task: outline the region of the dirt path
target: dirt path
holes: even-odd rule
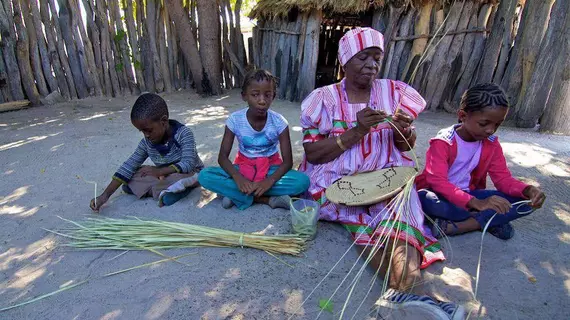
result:
[[[77,177],[97,181],[99,192],[107,184],[113,172],[133,151],[141,136],[129,123],[129,113],[135,96],[122,99],[91,99],[10,113],[0,114],[0,178],[0,308],[56,290],[59,286],[160,259],[148,252],[130,252],[115,258],[121,252],[101,251],[75,252],[56,246],[65,242],[40,228],[58,229],[66,224],[56,216],[79,221],[91,215],[88,204],[93,195],[93,186]],[[103,279],[94,279],[86,284],[32,304],[0,314],[3,319],[287,319],[351,244],[344,230],[336,225],[321,222],[318,236],[303,258],[281,257],[290,267],[263,252],[247,249],[192,249],[198,254],[182,259],[193,267],[165,263]],[[564,319],[570,317],[568,306],[570,291],[570,160],[570,142],[569,138],[541,135],[533,132],[504,128],[499,134],[514,175],[539,183],[548,193],[547,206],[529,217],[514,222],[516,237],[506,242],[488,236],[485,240],[479,295],[485,319]],[[289,231],[288,211],[256,206],[244,211],[222,209],[220,201],[196,189],[189,197],[169,208],[158,208],[152,200],[135,200],[133,196],[117,193],[101,213],[105,216],[120,217],[131,215],[204,225],[240,231],[259,231],[272,224],[273,230],[284,233]],[[200,154],[206,165],[215,165],[225,119],[229,113],[245,107],[235,90],[227,96],[205,99],[192,94],[178,93],[165,96],[173,118],[191,125],[196,137]],[[443,299],[450,299],[475,308],[479,306],[472,301],[480,232],[450,239],[451,247],[443,245],[449,261],[430,267],[425,274],[431,288]],[[318,302],[331,294],[357,259],[356,250],[350,250],[331,276],[298,311],[299,319],[314,319],[319,311]],[[455,121],[453,117],[440,114],[425,114],[417,123],[419,133],[418,154],[422,159],[430,136]],[[289,119],[296,163],[300,163],[302,152],[298,123],[299,104],[278,101],[273,108]],[[373,275],[368,270],[363,276],[363,283],[346,313],[352,317]],[[356,318],[363,319],[381,290],[375,285]],[[334,312],[340,311],[343,298],[334,298]],[[187,250],[167,251],[172,256],[187,252]],[[325,312],[320,319],[333,319],[332,315]],[[346,296],[345,286],[339,293]]]

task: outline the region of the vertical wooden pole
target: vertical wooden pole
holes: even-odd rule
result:
[[[320,28],[322,20],[322,11],[318,10],[312,10],[308,19],[303,52],[302,67],[299,69],[304,72],[300,73],[298,85],[299,93],[299,99],[302,100],[314,89],[318,57],[319,39]]]
[[[50,14],[48,4],[46,1],[40,1],[40,13],[46,36],[48,51],[50,62],[54,71],[60,92],[63,97],[68,100],[76,97],[75,87],[74,89],[73,81],[66,56],[61,57],[59,52],[60,52],[59,46],[56,37],[54,25],[55,25],[54,20]],[[65,53],[63,48],[60,49]],[[66,74],[65,70],[68,70]]]
[[[20,6],[20,0],[13,0],[14,16],[14,20],[17,32],[18,38],[16,45],[17,50],[16,54],[18,61],[18,63],[21,73],[23,87],[27,97],[30,101],[32,105],[36,106],[40,105],[40,97],[36,87],[30,62],[29,47],[29,42],[22,18]]]
[[[13,21],[13,14],[11,10],[10,0],[3,0],[0,3],[0,31],[2,35],[2,45],[1,47],[6,66],[6,72],[10,75],[7,80],[10,88],[11,95],[14,100],[21,100],[25,99],[22,87],[20,72],[16,56],[16,39]]]

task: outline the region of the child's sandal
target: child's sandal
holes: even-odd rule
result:
[[[450,236],[457,234],[458,230],[458,228],[456,224],[452,221],[440,219],[435,219],[432,228],[432,233],[435,238],[441,238],[445,235]],[[448,231],[448,227],[450,225],[454,228],[450,231]]]

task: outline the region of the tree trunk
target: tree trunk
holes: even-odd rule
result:
[[[123,95],[136,91],[134,80],[132,73],[132,68],[129,56],[130,55],[126,37],[127,36],[124,30],[119,7],[118,0],[107,0],[107,5],[109,13],[109,26],[111,41],[111,46],[117,74],[119,82],[121,93]]]
[[[386,27],[383,20],[384,12],[384,8],[379,8],[375,9],[373,14],[372,19],[371,27],[376,30],[384,34],[385,32]]]
[[[138,91],[146,91],[143,74],[142,76],[141,63],[140,49],[139,47],[138,34],[136,30],[134,16],[133,6],[133,2],[129,0],[123,0],[123,6],[125,9],[125,20],[127,27],[128,36],[132,52],[136,81],[138,85]]]
[[[560,62],[557,69],[554,86],[552,88],[547,106],[542,119],[540,129],[542,131],[558,133],[570,135],[570,52],[566,51],[565,55],[560,55]],[[566,43],[570,38],[570,34],[566,34]]]
[[[155,92],[154,78],[153,75],[152,60],[150,51],[149,40],[146,34],[146,28],[143,1],[139,0],[136,0],[136,21],[139,44],[141,56],[140,64],[139,66],[145,83],[146,91]]]
[[[138,91],[132,70],[133,69],[130,56],[131,56],[129,49],[127,38],[127,34],[123,28],[123,23],[121,17],[121,12],[119,6],[119,0],[112,0],[112,4],[109,9],[113,12],[112,16],[113,16],[115,23],[116,33],[116,37],[115,41],[117,44],[120,50],[119,54],[120,58],[119,62],[122,66],[123,74],[126,79],[127,86],[130,92],[135,94],[139,92]]]
[[[247,61],[244,40],[243,35],[241,29],[241,12],[242,0],[236,0],[234,13],[235,19],[235,35],[237,47],[236,53],[239,60],[242,65],[245,66],[247,65]],[[243,79],[238,77],[238,83],[242,83]]]
[[[463,64],[461,50],[465,41],[466,33],[460,33],[453,36],[447,56],[444,59],[444,64],[439,75],[440,79],[431,101],[434,106],[442,106],[445,110],[446,106],[445,101],[453,97],[454,90],[456,86],[459,74]],[[475,3],[470,1],[465,1],[456,30],[464,30],[468,27]]]
[[[124,41],[124,33],[119,36],[115,27],[117,24],[117,19],[120,19],[120,15],[118,18],[115,13],[114,7],[116,3],[116,0],[107,0],[108,20],[108,26],[110,34],[110,45],[112,58],[109,56],[109,60],[114,62],[115,67],[114,68],[118,78],[120,91],[120,95],[125,95],[127,91],[130,91],[126,73],[126,66],[124,63],[123,58],[124,52],[121,47],[119,38]]]
[[[102,95],[102,90],[100,78],[96,64],[93,48],[91,41],[87,34],[81,14],[81,7],[79,4],[78,0],[68,0],[71,10],[72,16],[73,34],[77,43],[78,51],[83,73],[91,92],[91,95],[95,94],[99,96]],[[90,8],[85,8],[86,13],[92,10]]]
[[[517,37],[515,43],[514,51],[511,56],[507,70],[503,79],[503,85],[511,99],[510,103],[513,106],[510,111],[509,121],[519,117],[518,114],[529,81],[532,75],[535,65],[541,42],[548,26],[548,22],[551,8],[554,0],[549,0],[545,1],[527,1],[523,10],[523,16]]]
[[[264,31],[260,31],[258,26],[254,26],[252,31],[253,49],[252,51],[253,55],[253,59],[250,63],[256,67],[257,68],[259,68],[261,64],[260,60],[261,39],[263,32]],[[301,19],[300,16],[296,19]],[[257,22],[260,23],[262,22]]]
[[[6,72],[6,67],[4,63],[3,54],[1,50],[0,51],[0,101],[3,102],[12,101],[13,99],[10,92],[9,87],[6,85],[9,81],[8,76]],[[1,2],[0,6],[2,6]]]
[[[425,92],[425,83],[424,79],[430,68],[433,56],[436,51],[437,47],[435,47],[436,39],[432,39],[428,44],[422,58],[418,61],[416,69],[418,71],[411,77],[410,82],[412,82],[414,88],[421,92]],[[441,30],[437,32],[443,23],[445,18],[443,9],[434,11],[434,20],[433,25],[429,28],[433,30],[433,33],[441,34]]]
[[[555,68],[554,81],[546,109],[542,117],[540,129],[542,131],[561,133],[566,135],[570,135],[570,6],[568,0],[558,0],[553,10],[553,15],[558,15],[558,11],[566,11],[565,25],[562,29],[560,38],[561,42],[557,48],[560,48]],[[538,69],[541,64],[542,54],[541,54],[536,68]]]
[[[198,36],[197,15],[197,1],[199,0],[189,0],[190,19],[191,25],[190,24],[191,29],[191,33],[193,34],[196,44],[199,40]]]
[[[78,96],[80,99],[88,96],[89,94],[81,68],[77,52],[72,33],[71,22],[66,0],[59,0],[59,24],[62,37],[65,44],[68,59]],[[55,4],[54,0],[50,0],[52,12],[55,12]]]
[[[312,10],[309,15],[307,26],[306,28],[302,62],[301,65],[298,84],[299,94],[299,100],[303,100],[315,87],[316,70],[318,58],[319,39],[320,27],[322,20],[322,10]]]
[[[570,21],[570,0],[558,0],[551,15],[547,33],[542,42],[539,57],[535,68],[524,95],[520,102],[516,118],[516,123],[517,127],[531,128],[535,127],[546,106],[552,107],[548,95],[557,90],[556,86],[553,86],[553,82],[558,82],[559,85],[563,85],[568,82],[568,65],[565,65],[567,58],[570,54],[568,48]],[[557,101],[556,108],[558,108],[561,101]],[[559,95],[565,96],[564,93],[558,92]]]
[[[101,55],[107,95],[115,96],[120,95],[120,88],[116,68],[111,50],[111,44],[109,38],[110,34],[107,9],[106,4],[104,0],[96,0],[96,7],[97,12],[96,17],[96,23],[100,31],[101,39]]]
[[[17,47],[17,56],[19,67],[21,71],[22,81],[25,93],[33,106],[37,106],[41,104],[39,94],[33,77],[32,68],[30,64],[29,45],[28,36],[22,19],[22,15],[20,7],[20,0],[13,1],[14,16],[14,20],[18,36],[16,47]]]
[[[291,35],[291,50],[289,62],[288,67],[288,75],[286,99],[294,102],[295,97],[297,93],[297,83],[299,75],[299,57],[298,53],[300,49],[300,35]],[[303,22],[306,22],[302,15],[298,15],[295,24],[294,32],[299,33],[303,33]],[[254,49],[257,44],[253,44]],[[305,28],[306,30],[306,23]]]
[[[198,0],[197,3],[198,16],[201,21],[208,21],[208,23],[199,23],[198,27],[199,31],[200,55],[204,68],[204,72],[206,79],[206,93],[217,95],[222,93],[221,87],[222,81],[221,67],[220,26],[220,19],[218,11],[218,7],[215,1],[205,0]]]
[[[229,62],[228,49],[232,50],[225,45],[229,43],[229,30],[227,18],[228,14],[228,9],[226,1],[221,1],[220,7],[222,24],[222,34],[221,36],[224,49],[223,54],[223,68],[224,78],[226,89],[231,89],[234,85],[232,79],[232,66],[230,60]]]
[[[73,38],[73,42],[76,47],[78,59],[80,64],[82,74],[89,93],[89,95],[96,95],[99,90],[96,85],[98,78],[93,56],[92,47],[90,44],[87,48],[82,41],[82,37],[79,30],[80,20],[82,25],[83,25],[80,8],[76,0],[67,0],[67,3],[71,18],[71,33]],[[88,51],[91,51],[91,56],[89,57]]]
[[[448,57],[450,53],[450,50],[454,36],[444,36],[439,43],[433,56],[426,83],[426,89],[424,92],[424,97],[428,103],[427,108],[434,110],[439,106],[439,102],[437,94],[438,87],[441,87],[440,82],[446,82],[446,75],[449,74],[450,66],[447,62]],[[455,1],[452,6],[448,15],[443,34],[456,30],[460,20],[462,10],[464,6],[464,2]]]
[[[58,90],[58,83],[51,70],[51,65],[42,27],[40,14],[38,5],[36,1],[27,0],[27,6],[29,6],[32,21],[34,30],[36,34],[36,39],[40,55],[41,66],[49,89],[50,93]]]
[[[391,38],[396,34],[397,30],[398,23],[403,12],[404,12],[405,6],[397,7],[391,4],[389,6],[389,20],[384,37],[385,42],[384,43],[385,50],[383,68],[384,71],[380,74],[383,74],[383,78],[388,78],[388,73],[389,73],[394,52],[393,48],[395,44],[391,42]]]
[[[11,95],[14,100],[23,100],[25,97],[22,88],[20,72],[16,56],[15,47],[16,40],[13,29],[13,24],[9,23],[13,16],[10,9],[9,11],[10,1],[6,0],[3,0],[4,3],[0,2],[0,32],[2,36],[2,43],[1,47],[6,67],[6,71],[9,76],[7,80],[10,90]],[[5,10],[5,5],[8,4],[8,10]]]
[[[167,38],[166,43],[166,47],[168,59],[167,58],[168,70],[168,74],[170,75],[169,80],[171,84],[172,90],[176,90],[177,87],[176,82],[177,82],[175,74],[175,61],[174,55],[175,51],[174,49],[176,41],[173,37],[174,37],[172,30],[172,23],[170,19],[167,7],[163,5],[164,15],[164,22],[166,37]]]
[[[479,68],[478,82],[480,83],[491,82],[496,68],[500,53],[502,40],[505,34],[510,34],[513,26],[512,21],[516,7],[518,3],[518,0],[504,0],[499,3],[498,9],[495,15],[491,32],[489,38],[486,43],[484,55]]]
[[[469,87],[474,80],[478,65],[482,57],[484,51],[486,39],[486,35],[482,33],[476,33],[474,39],[473,49],[469,57],[467,64],[459,82],[453,98],[453,105],[458,105],[462,95]],[[480,9],[477,21],[477,28],[487,28],[492,9],[492,5],[488,4],[484,4]]]
[[[169,50],[172,54],[172,59],[171,63],[173,68],[173,72],[172,74],[173,78],[173,82],[176,90],[181,89],[182,87],[182,79],[180,71],[178,68],[179,66],[179,58],[180,60],[179,54],[178,37],[175,26],[171,18],[170,20],[170,13],[168,16],[168,20],[172,42],[170,44]]]
[[[157,42],[156,35],[157,35],[156,28],[156,23],[157,15],[156,11],[157,3],[155,0],[146,0],[146,9],[145,30],[145,34],[148,40],[149,52],[152,65],[153,76],[154,82],[154,87],[157,92],[161,92],[164,91],[164,79],[160,69],[160,65]]]
[[[89,11],[87,15],[92,17],[92,19],[87,19],[89,32],[91,37],[91,41],[94,47],[94,54],[98,73],[100,81],[104,94],[108,96],[113,96],[113,90],[108,68],[108,65],[106,55],[106,51],[104,51],[104,47],[101,41],[101,33],[99,28],[102,24],[101,17],[99,17],[98,9],[95,3],[94,7],[91,0],[83,0],[84,6],[86,7],[86,11]],[[97,11],[97,15],[93,13]]]
[[[168,63],[168,56],[166,46],[165,25],[166,27],[165,12],[165,7],[161,6],[159,16],[157,27],[158,33],[157,41],[159,46],[160,60],[161,72],[163,76],[164,86],[164,91],[168,92],[172,92],[172,86]]]
[[[67,63],[67,57],[60,58],[56,45],[57,41],[54,32],[54,23],[50,15],[48,5],[46,1],[40,1],[40,13],[46,36],[48,53],[49,59],[56,77],[56,78],[61,95],[68,100],[76,96],[75,89],[73,86],[73,95],[71,92],[66,73],[61,61],[63,60]],[[70,74],[69,77],[70,83],[73,84],[73,80]]]
[[[199,94],[205,93],[205,90],[203,82],[203,73],[204,73],[201,59],[198,50],[196,40],[192,32],[191,21],[185,13],[180,2],[177,0],[165,0],[168,4],[169,8],[171,8],[170,15],[175,24],[177,33],[180,40],[180,47],[183,53],[185,60],[191,69],[193,81],[195,85],[196,89]]]
[[[494,71],[493,82],[496,83],[500,83],[505,71],[507,60],[511,52],[511,48],[514,40],[513,35],[517,35],[514,32],[517,15],[516,16],[517,3],[509,8],[507,14],[506,13],[505,27],[504,31],[502,35],[502,42],[499,49],[500,55],[499,53],[497,64]]]
[[[417,63],[424,52],[428,42],[429,38],[420,38],[414,40],[412,46],[410,57],[407,62],[402,75],[404,82],[412,82],[413,79],[411,77],[417,68]],[[434,4],[431,1],[421,7],[417,20],[414,27],[414,34],[416,35],[429,34],[429,28],[432,9]]]
[[[24,23],[26,28],[27,34],[29,40],[29,44],[30,60],[33,74],[39,94],[44,97],[48,95],[50,91],[45,80],[42,67],[42,63],[39,50],[38,39],[38,35],[36,34],[36,30],[34,26],[33,19],[30,8],[25,0],[21,0],[20,2]]]
[[[279,99],[286,99],[288,86],[289,81],[290,81],[292,65],[291,61],[292,59],[291,54],[293,42],[293,38],[297,36],[290,34],[284,34],[283,37],[282,55],[280,72],[279,81]],[[287,31],[294,32],[296,26],[296,22],[289,22],[287,25]]]
[[[397,42],[393,42],[394,52],[394,58],[391,64],[388,76],[389,79],[397,79],[398,77],[399,63],[406,63],[406,60],[401,59],[406,43],[406,41],[399,41]],[[413,21],[416,15],[416,11],[414,8],[410,8],[407,13],[402,20],[399,31],[398,36],[408,36],[410,31],[413,27]]]
[[[82,39],[85,47],[91,48],[91,60],[94,64],[89,66],[90,70],[94,73],[92,76],[95,83],[95,91],[97,95],[106,95],[106,91],[105,80],[103,72],[101,52],[100,33],[95,22],[96,18],[94,15],[95,8],[91,0],[82,0],[86,16],[87,29],[88,35],[83,24],[83,20],[79,19],[80,30]],[[88,38],[88,42],[84,40]]]

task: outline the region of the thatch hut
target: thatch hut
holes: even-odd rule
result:
[[[347,29],[359,26],[369,26],[381,31],[385,38],[385,54],[380,77],[401,80],[413,85],[427,100],[429,109],[444,109],[451,112],[456,110],[462,93],[472,84],[484,82],[499,83],[508,93],[512,107],[508,117],[509,122],[518,126],[530,128],[540,124],[541,130],[570,133],[570,99],[566,99],[570,80],[562,75],[570,64],[570,1],[554,0],[534,1],[516,0],[260,0],[249,16],[258,20],[250,47],[251,61],[258,67],[269,69],[281,79],[278,94],[280,98],[300,102],[313,88],[340,80],[341,72],[336,57],[339,39]]]
[[[268,69],[281,79],[278,93],[280,98],[300,101],[314,88],[337,81],[342,75],[336,57],[339,39],[348,29],[358,26],[374,27],[385,35],[385,53],[381,77],[403,80],[412,84],[426,96],[432,108],[444,107],[452,109],[460,94],[471,83],[484,52],[485,42],[493,20],[491,16],[497,9],[496,1],[465,1],[425,0],[421,1],[357,0],[304,0],[294,1],[260,0],[249,16],[258,20],[253,36],[253,61],[259,67]],[[513,13],[521,7],[517,2]],[[433,37],[445,33],[446,36]]]

